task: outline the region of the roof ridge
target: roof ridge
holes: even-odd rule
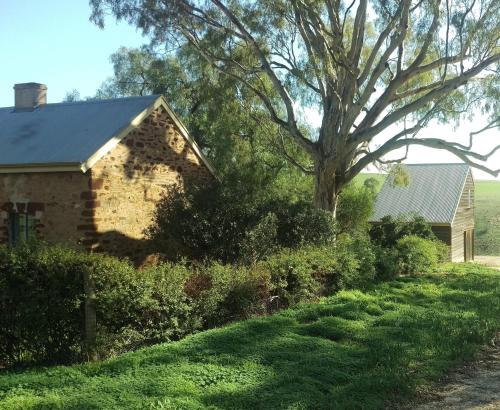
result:
[[[41,106],[37,108],[42,108],[48,106],[68,106],[72,105],[95,104],[101,104],[117,102],[130,100],[149,99],[154,100],[160,97],[160,94],[151,94],[153,95],[141,96],[131,96],[114,98],[102,99],[93,99],[77,101],[69,102],[48,103]],[[15,109],[15,106],[8,107],[0,107],[0,110],[7,110],[11,109],[11,110]]]

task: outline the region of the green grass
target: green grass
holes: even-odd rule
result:
[[[475,210],[476,236],[475,238],[476,254],[481,255],[493,255],[500,256],[500,181],[476,181],[475,186]]]
[[[475,253],[478,255],[487,255],[500,256],[500,181],[484,180],[475,180]],[[362,173],[355,179],[361,183],[369,177],[375,177],[379,182],[379,189],[385,180],[385,175],[373,173]]]
[[[471,357],[500,327],[500,272],[473,265],[453,265],[449,264],[440,273],[416,278],[405,278],[375,286],[367,291],[345,291],[314,304],[305,304],[272,316],[254,319],[194,335],[179,342],[154,346],[104,362],[67,367],[43,368],[0,374],[0,409],[312,409],[380,409],[409,397],[444,373],[452,366]]]
[[[369,178],[375,178],[378,182],[378,188],[379,190],[382,186],[386,178],[386,174],[374,173],[361,173],[355,177],[355,181],[359,183],[364,183],[365,180]]]

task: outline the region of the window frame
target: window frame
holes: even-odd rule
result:
[[[28,213],[10,212],[8,218],[9,245],[15,247],[21,243],[26,242],[36,237],[36,231],[35,229],[36,221],[34,216]]]

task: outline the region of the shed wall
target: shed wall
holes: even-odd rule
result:
[[[463,190],[452,225],[452,237],[451,244],[452,260],[456,262],[464,262],[464,233],[465,231],[474,229],[474,184],[471,172],[469,170]],[[470,204],[469,201],[469,190],[470,192]]]

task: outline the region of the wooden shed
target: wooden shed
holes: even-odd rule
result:
[[[391,177],[387,178],[377,197],[374,214],[371,220],[372,223],[378,223],[384,216],[403,217],[416,214],[422,216],[431,226],[436,236],[450,247],[450,259],[455,262],[470,261],[474,259],[474,182],[470,166],[466,164],[409,164],[405,166],[409,176],[409,184],[405,186],[396,186]]]

